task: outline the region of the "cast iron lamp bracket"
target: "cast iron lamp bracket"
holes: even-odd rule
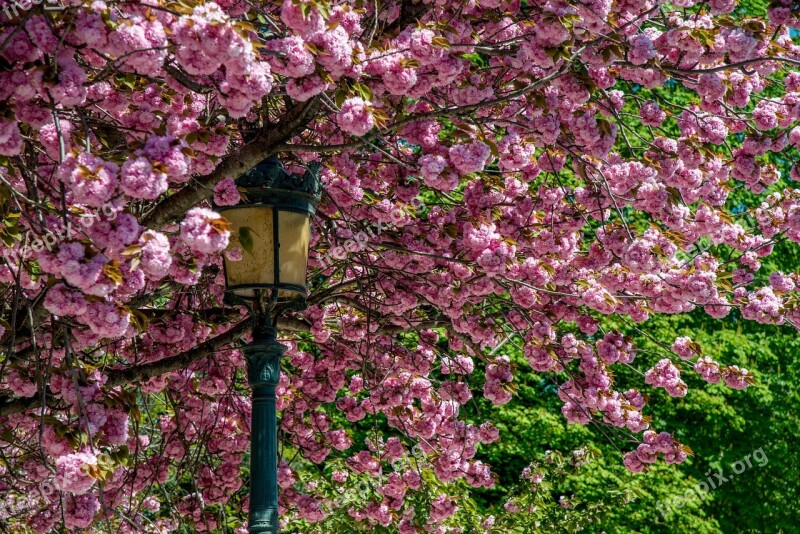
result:
[[[299,297],[285,301],[278,301],[278,290],[256,290],[256,297],[252,299],[243,298],[231,292],[226,292],[223,301],[226,306],[243,306],[247,311],[252,321],[253,343],[275,337],[274,331],[277,330],[279,318],[292,311],[297,312],[307,309],[308,303],[306,297]]]

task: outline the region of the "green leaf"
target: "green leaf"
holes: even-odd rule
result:
[[[251,228],[247,227],[242,227],[239,229],[238,236],[239,242],[244,250],[252,255],[253,253],[253,246],[254,244],[252,234],[254,233]]]
[[[335,102],[337,107],[341,107],[347,97],[347,93],[344,90],[340,89],[335,94]]]
[[[130,455],[129,448],[125,445],[119,448],[118,450],[109,452],[109,456],[114,463],[120,465],[124,465],[126,466],[130,464]]]

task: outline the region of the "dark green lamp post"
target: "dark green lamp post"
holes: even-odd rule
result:
[[[233,233],[245,250],[241,261],[224,261],[228,302],[246,305],[251,312],[254,323],[252,342],[243,348],[247,363],[248,382],[252,390],[250,498],[249,533],[277,533],[279,520],[278,506],[276,389],[280,375],[280,361],[287,347],[277,341],[277,319],[286,310],[303,310],[306,306],[306,279],[311,221],[321,197],[321,187],[317,177],[318,164],[312,163],[303,175],[288,173],[276,157],[269,157],[235,181],[244,192],[242,200],[237,206],[218,209],[231,224]]]

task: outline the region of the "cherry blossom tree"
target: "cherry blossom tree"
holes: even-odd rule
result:
[[[289,348],[280,387],[281,503],[285,522],[306,527],[334,516],[351,531],[379,524],[403,533],[459,531],[457,488],[492,486],[492,467],[475,458],[477,449],[501,438],[487,415],[466,417],[463,408],[480,396],[499,406],[513,399],[516,374],[539,373],[553,381],[569,422],[592,425],[620,444],[622,462],[635,473],[655,462],[682,463],[692,450],[647,417],[648,390],[662,388],[675,398],[691,394],[681,377],[690,372],[739,390],[754,382],[750,371],[715,360],[688,337],[658,340],[663,350],[655,366],[640,365],[634,341],[603,325],[606,318],[639,324],[653,314],[679,314],[700,308],[717,319],[733,312],[758,323],[797,325],[797,273],[762,272],[761,263],[778,241],[800,242],[800,168],[792,164],[800,144],[800,51],[793,33],[800,25],[797,3],[775,0],[766,14],[751,14],[731,0],[656,2],[646,0],[341,1],[62,0],[62,4],[4,1],[0,34],[0,197],[0,292],[2,299],[0,384],[2,521],[36,530],[112,528],[121,532],[228,531],[245,528],[250,408],[239,347],[252,327],[244,309],[223,305],[222,257],[241,259],[248,246],[213,208],[239,202],[234,179],[273,154],[295,173],[317,160],[325,192],[312,235],[309,308],[279,323]],[[623,365],[640,371],[638,387],[619,388],[612,370]],[[358,499],[340,497],[362,482],[367,486]],[[523,351],[526,367],[508,357],[511,346]],[[369,438],[355,440],[354,428],[370,428]]]

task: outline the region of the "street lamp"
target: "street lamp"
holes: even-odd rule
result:
[[[306,306],[306,279],[311,219],[321,198],[321,187],[317,177],[318,163],[312,163],[303,175],[288,173],[276,157],[269,157],[235,180],[243,194],[242,200],[237,206],[218,209],[231,224],[233,234],[244,250],[241,261],[224,260],[227,301],[247,305],[254,321],[253,341],[242,349],[247,361],[248,382],[252,392],[251,438],[251,478],[249,520],[249,533],[277,533],[279,520],[278,503],[276,390],[280,375],[280,361],[287,347],[277,341],[276,329],[278,316],[285,310],[303,310]]]

